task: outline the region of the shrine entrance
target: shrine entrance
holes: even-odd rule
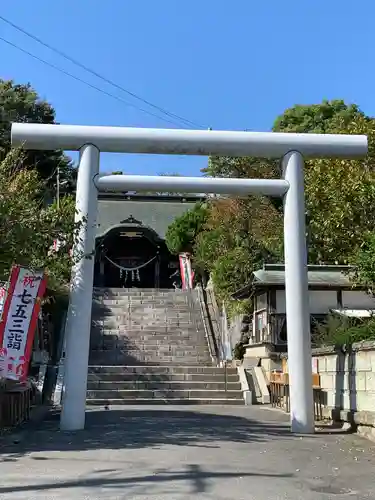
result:
[[[73,256],[79,257],[72,268],[70,300],[66,329],[67,356],[65,362],[65,388],[61,419],[61,429],[70,431],[84,429],[91,322],[94,259],[87,258],[93,254],[97,222],[98,192],[126,192],[199,193],[276,196],[283,198],[284,212],[284,242],[286,313],[288,324],[288,360],[290,391],[290,410],[291,428],[293,432],[311,434],[315,433],[311,359],[311,345],[306,242],[304,186],[304,158],[334,157],[339,158],[364,157],[368,151],[367,137],[341,134],[304,134],[228,131],[131,128],[23,123],[12,123],[12,146],[31,150],[51,150],[60,149],[80,152],[76,199],[76,220],[82,223],[77,241],[73,248]],[[125,153],[172,154],[243,157],[248,156],[281,159],[283,177],[275,179],[261,179],[116,175],[99,175],[100,152]]]
[[[173,274],[178,266],[178,259],[170,254],[164,240],[160,239],[155,231],[146,227],[132,227],[120,225],[112,228],[96,239],[96,245],[94,275],[94,286],[109,288],[173,288]]]

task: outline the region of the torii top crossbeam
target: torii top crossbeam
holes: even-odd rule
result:
[[[298,151],[305,157],[359,157],[367,154],[367,137],[359,135],[329,134],[305,134],[262,132],[187,130],[91,126],[34,124],[26,123],[12,123],[12,146],[35,150],[58,149],[74,151],[80,150],[84,145],[94,144],[101,152],[198,155],[251,156],[273,158],[280,158],[291,151]]]

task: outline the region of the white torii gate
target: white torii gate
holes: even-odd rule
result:
[[[14,123],[12,127],[12,146],[36,150],[50,150],[59,149],[80,151],[80,156],[76,195],[77,221],[85,220],[81,227],[80,237],[73,250],[75,256],[92,255],[96,236],[97,192],[109,189],[117,191],[179,191],[195,193],[244,194],[260,194],[284,197],[284,238],[286,309],[288,329],[288,352],[290,384],[291,430],[298,433],[314,433],[314,417],[312,384],[310,323],[308,298],[307,257],[305,235],[305,217],[303,157],[341,157],[346,158],[366,156],[368,148],[366,136],[345,135],[210,131],[57,125]],[[232,179],[222,178],[138,176],[134,175],[99,175],[99,162],[100,152],[237,156],[250,156],[282,159],[283,179]],[[65,392],[62,405],[61,430],[77,430],[84,429],[91,316],[94,258],[79,258],[72,270],[71,292],[66,331],[67,352],[65,370]]]

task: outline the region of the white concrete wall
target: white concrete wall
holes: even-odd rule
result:
[[[328,313],[330,309],[338,307],[337,300],[337,291],[309,291],[309,298],[310,314],[324,314]]]
[[[329,312],[329,309],[339,308],[337,301],[337,292],[335,291],[321,290],[323,291],[315,290],[310,290],[309,294],[310,314],[324,314]],[[342,297],[343,307],[350,309],[375,309],[375,298],[362,291],[357,291],[353,290],[351,291],[342,291]],[[285,290],[276,290],[276,312],[281,314],[286,312],[285,294]]]
[[[375,299],[368,294],[362,291],[356,291],[342,291],[342,297],[343,307],[350,309],[375,309]]]

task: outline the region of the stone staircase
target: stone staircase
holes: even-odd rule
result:
[[[214,366],[209,352],[197,292],[186,292],[171,290],[95,289],[93,296],[92,325],[88,378],[87,405],[158,404],[244,404],[238,376],[235,368],[221,368]]]

